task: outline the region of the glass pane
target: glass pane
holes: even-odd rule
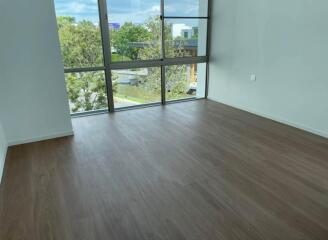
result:
[[[113,91],[115,108],[135,106],[137,105],[144,104],[160,102],[161,100],[161,76],[160,67],[153,67],[151,68],[139,68],[135,69],[115,70],[112,71],[112,75]]]
[[[206,56],[206,50],[207,28],[207,19],[165,19],[165,55],[167,58],[182,57],[187,57]]]
[[[93,72],[67,73],[65,75],[70,108],[72,113],[89,111],[96,110],[104,109],[108,109],[107,96],[106,86],[105,79],[105,75],[103,71],[97,71]]]
[[[206,73],[206,63],[199,64],[175,65],[165,67],[166,85],[166,101],[192,98],[201,98],[205,97]]]
[[[107,2],[108,8],[110,34],[112,61],[116,62],[119,61],[145,60],[150,59],[159,59],[161,50],[160,41],[161,32],[160,25],[160,0],[151,0],[147,1],[143,0],[113,0]]]
[[[61,46],[62,57],[66,68],[75,68],[84,67],[103,66],[103,55],[101,41],[101,36],[99,24],[99,17],[97,1],[91,0],[55,0],[56,11],[58,28]]]
[[[208,13],[207,8],[208,10],[208,0],[164,0],[164,15],[166,16],[191,17],[207,17]]]

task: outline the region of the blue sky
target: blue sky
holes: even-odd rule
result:
[[[155,16],[160,14],[160,0],[107,0],[109,19],[110,22],[114,22],[123,23],[129,21],[136,23],[142,23],[150,17]],[[89,20],[95,23],[99,23],[98,9],[97,0],[55,0],[56,12],[57,16],[71,16],[75,17],[77,21],[84,20],[82,19]],[[198,9],[199,5],[203,5],[207,0],[165,0],[166,5],[165,9],[166,15],[175,16],[194,16],[198,15]]]

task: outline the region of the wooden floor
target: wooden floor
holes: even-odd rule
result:
[[[235,240],[263,240],[268,239],[287,240],[328,239],[328,141],[323,138],[213,102],[204,100],[157,107],[73,119],[75,136],[13,147],[9,149],[3,181],[0,190],[0,240],[22,239],[41,240],[108,240],[183,240]]]

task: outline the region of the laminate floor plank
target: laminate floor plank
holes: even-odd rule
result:
[[[328,240],[328,140],[324,138],[221,104],[206,100],[189,102],[72,119],[75,136],[10,147],[7,156],[3,178],[0,188],[0,239],[9,240],[101,240],[105,239],[118,240],[267,240]]]

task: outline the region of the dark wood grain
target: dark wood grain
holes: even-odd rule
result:
[[[11,147],[8,152],[3,180],[0,191],[0,240],[46,240],[50,239],[67,240],[102,240],[106,239],[117,240],[217,240],[264,240],[268,239],[283,240],[328,240],[328,140],[221,104],[205,100],[192,102],[73,119],[75,136]]]

